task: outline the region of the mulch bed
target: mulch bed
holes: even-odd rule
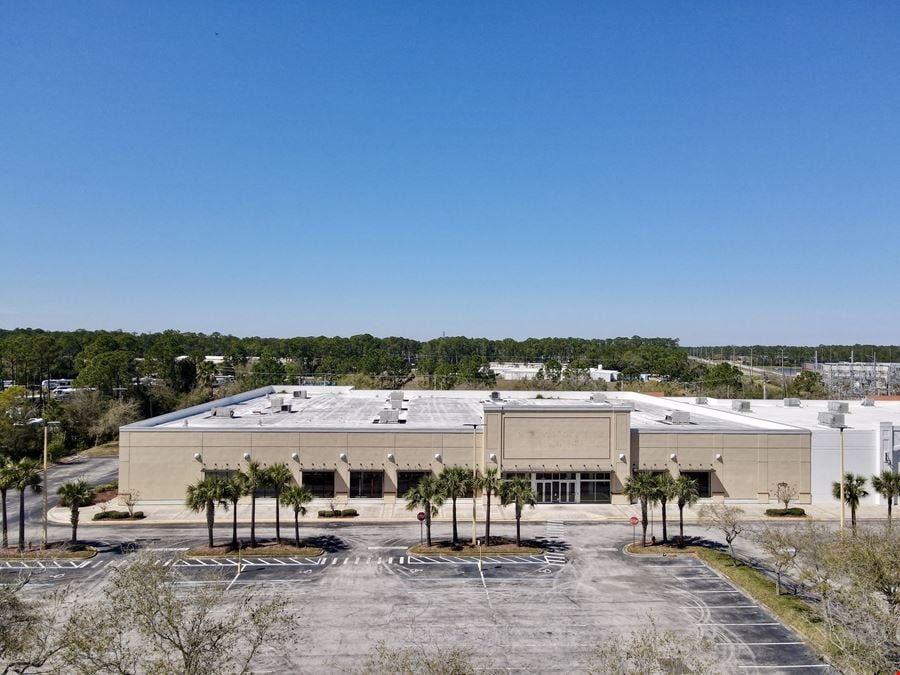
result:
[[[31,559],[85,559],[93,557],[97,553],[95,549],[86,547],[69,548],[69,544],[51,543],[48,549],[43,550],[38,547],[33,547],[21,552],[14,547],[10,548],[0,548],[0,559],[12,560]]]
[[[323,554],[323,549],[319,547],[310,545],[303,545],[299,548],[285,541],[279,543],[274,542],[258,542],[257,547],[243,546],[240,552],[242,556],[292,556],[315,557]],[[192,548],[184,554],[188,557],[211,557],[236,556],[239,552],[229,544],[217,545],[211,548],[206,546]],[[301,540],[301,544],[307,543]]]
[[[502,537],[491,537],[491,544],[482,546],[472,546],[469,541],[460,541],[460,546],[454,547],[451,541],[433,541],[431,548],[425,544],[417,545],[410,548],[409,552],[415,554],[430,554],[452,556],[506,555],[537,555],[543,553],[545,549],[536,542],[530,541],[523,541],[523,546],[517,546],[515,541]]]

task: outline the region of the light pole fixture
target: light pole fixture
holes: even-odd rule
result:
[[[249,452],[244,452],[243,454],[243,458],[245,461],[249,461],[251,458],[251,453]]]
[[[476,511],[477,505],[475,489],[477,478],[477,437],[476,433],[477,427],[481,425],[480,423],[467,423],[463,426],[472,426],[473,453],[472,474],[472,538],[471,542],[473,547],[477,544],[477,524]]]
[[[298,462],[300,461],[300,457],[299,453],[295,452],[293,453],[292,453],[291,457],[293,461]]]
[[[50,430],[58,428],[60,422],[46,420],[42,418],[36,418],[27,423],[43,427],[43,480],[42,501],[43,505],[42,538],[42,548],[47,550],[48,544],[48,486],[47,482],[48,478],[48,434]]]
[[[844,453],[844,433],[845,425],[839,427],[840,447],[840,458],[839,463],[840,467],[839,488],[840,510],[840,534],[843,539],[845,524],[845,475],[844,462],[845,458]]]

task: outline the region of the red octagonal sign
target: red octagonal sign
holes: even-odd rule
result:
[[[630,521],[629,521],[632,526],[636,526],[639,522],[639,518],[635,516],[631,516]]]
[[[424,521],[426,517],[426,514],[423,512],[418,512],[417,517],[418,520],[420,521]]]

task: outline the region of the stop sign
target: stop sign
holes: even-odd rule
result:
[[[420,521],[424,521],[426,517],[426,514],[423,512],[418,512],[417,517],[418,520]]]
[[[636,526],[637,525],[639,521],[638,517],[634,516],[631,516],[629,521],[632,526]]]

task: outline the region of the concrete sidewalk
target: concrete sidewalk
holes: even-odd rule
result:
[[[624,523],[632,516],[640,517],[640,506],[636,504],[624,506],[605,504],[539,504],[523,511],[522,520],[532,522],[555,521],[595,523],[603,522]],[[315,500],[308,505],[308,514],[300,520],[305,524],[335,522],[385,522],[416,522],[416,513],[407,510],[404,501],[390,504],[374,500],[357,500],[335,504],[339,508],[355,508],[359,516],[338,519],[318,518],[318,510],[331,510],[330,500]],[[134,510],[145,513],[145,519],[137,521],[92,521],[93,515],[102,509],[99,505],[81,508],[80,517],[81,524],[186,524],[205,523],[205,513],[192,512],[182,504],[141,502]],[[795,505],[804,508],[809,519],[821,521],[839,521],[839,504]],[[769,520],[773,522],[792,522],[804,519],[774,519],[765,517],[765,510],[779,505],[748,504],[733,504],[743,509],[747,520]],[[273,499],[258,499],[256,509],[256,520],[260,523],[273,523],[275,519],[275,504]],[[887,506],[861,506],[856,513],[859,520],[887,520]],[[503,507],[492,501],[491,520],[497,522],[515,522],[514,507]],[[457,517],[459,522],[472,522],[472,500],[460,499],[457,503]],[[50,510],[48,518],[53,523],[69,524],[68,508],[57,507]],[[702,503],[692,508],[684,508],[685,523],[695,523]],[[250,504],[239,504],[238,519],[240,523],[250,523]],[[452,510],[447,502],[434,520],[440,522],[450,522]],[[220,523],[231,520],[233,516],[230,509],[216,508],[216,521]],[[282,506],[280,514],[282,523],[293,523],[293,511]],[[669,522],[678,522],[678,507],[670,504],[667,509]],[[107,510],[127,510],[116,498],[107,503]],[[479,502],[476,513],[478,522],[484,522],[486,510]],[[660,508],[652,509],[654,521],[660,521]],[[846,508],[846,518],[849,523],[850,513]]]

